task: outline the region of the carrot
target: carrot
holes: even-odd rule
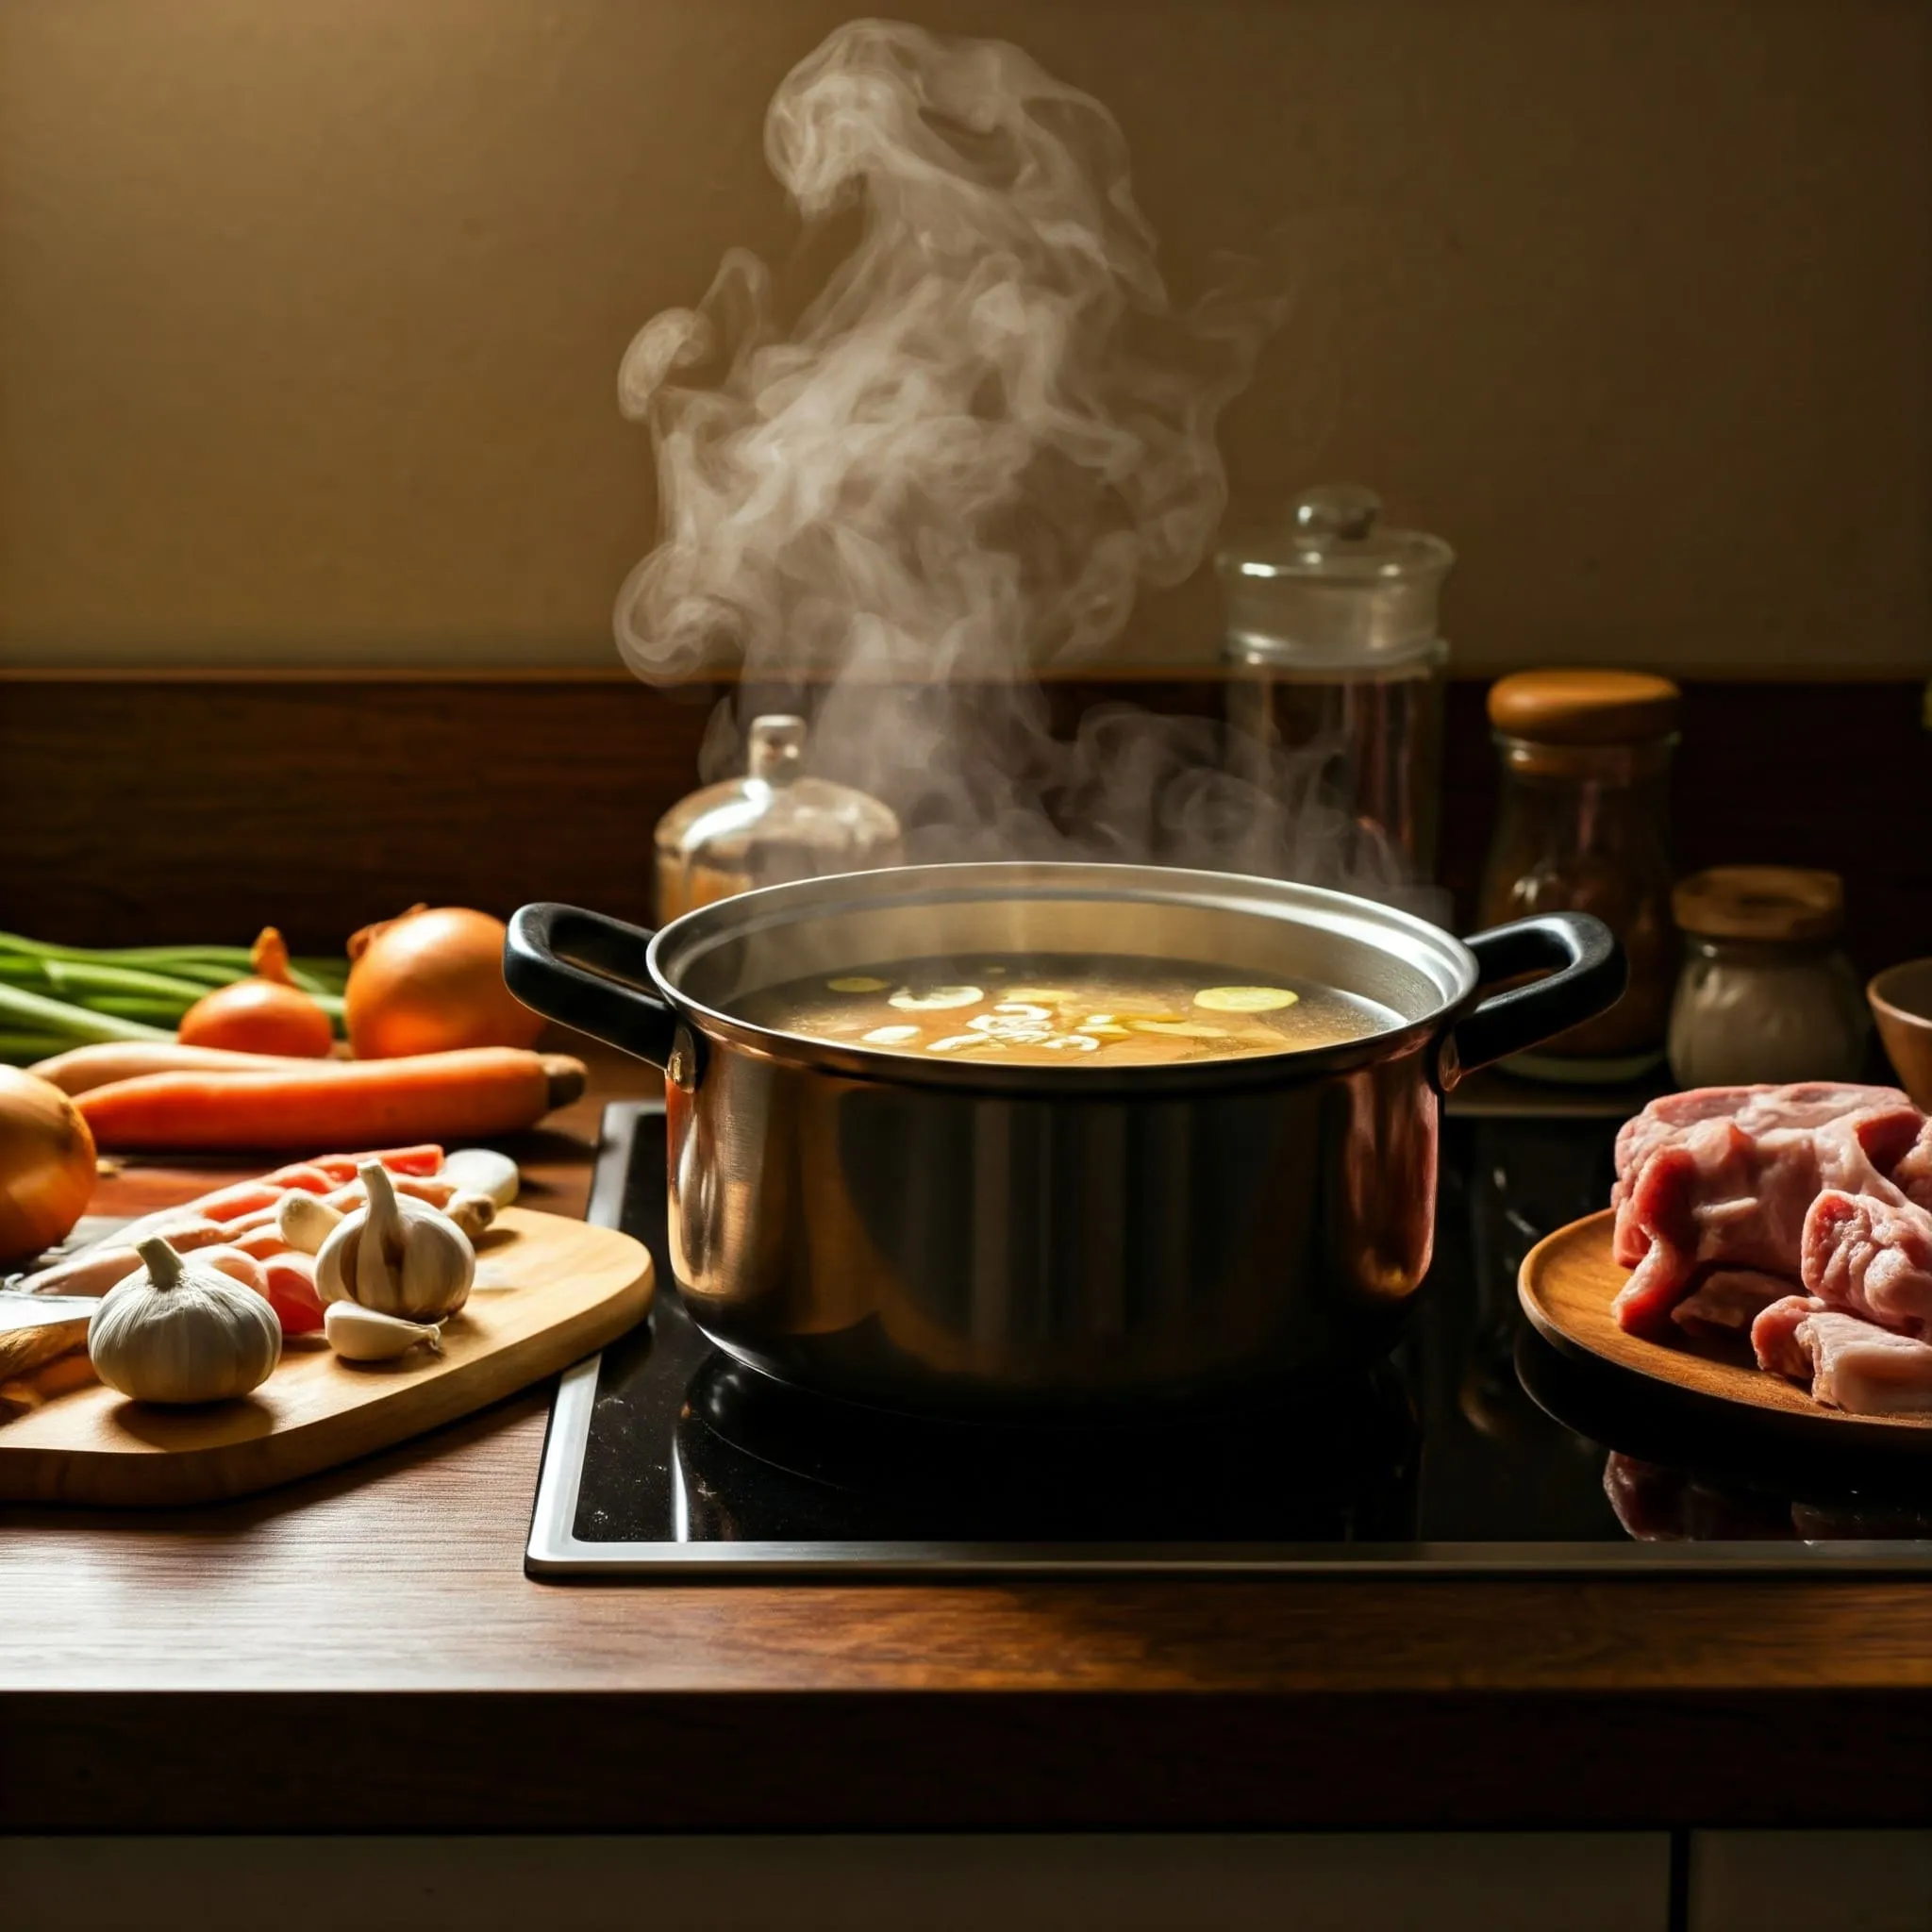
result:
[[[231,1245],[223,1245],[207,1249],[198,1257],[199,1263],[216,1270],[266,1297],[267,1291],[265,1273],[260,1259]]]
[[[227,1225],[200,1217],[192,1203],[178,1208],[157,1211],[115,1231],[109,1239],[126,1248],[152,1235],[158,1235],[181,1253],[227,1241],[229,1232]],[[79,1259],[97,1251],[92,1245],[75,1258]]]
[[[310,1163],[294,1163],[278,1169],[264,1177],[264,1186],[289,1191],[297,1191],[317,1194],[327,1194],[337,1184],[335,1178],[321,1166]]]
[[[324,1324],[324,1308],[316,1284],[316,1258],[306,1254],[287,1253],[269,1259],[264,1267],[265,1293],[281,1323],[285,1336],[320,1331]]]
[[[276,1223],[282,1195],[278,1192],[271,1205],[225,1220],[221,1223],[225,1240],[230,1241]]]
[[[302,1058],[289,1059],[216,1048],[184,1045],[171,1039],[149,1041],[108,1041],[77,1047],[38,1062],[30,1071],[73,1096],[104,1085],[164,1072],[258,1072],[318,1064]]]
[[[436,1174],[442,1165],[443,1150],[440,1143],[371,1152],[320,1157],[309,1164],[330,1178],[330,1188],[355,1178],[363,1165],[371,1161],[377,1161],[392,1174],[426,1176]]]
[[[256,1073],[153,1074],[92,1089],[75,1101],[100,1146],[110,1149],[307,1148],[375,1141],[392,1141],[482,1138],[526,1127],[583,1092],[587,1072],[579,1060],[517,1049],[488,1047],[386,1060],[314,1064]]]
[[[240,1234],[228,1244],[262,1261],[288,1253],[291,1246],[275,1225],[262,1225]]]
[[[264,1208],[273,1208],[279,1200],[281,1189],[266,1181],[247,1181],[234,1184],[195,1199],[189,1206],[196,1214],[208,1220],[229,1223]]]
[[[438,1208],[445,1208],[459,1191],[456,1183],[433,1178],[425,1179],[404,1174],[392,1176],[394,1192],[419,1200]],[[366,1188],[358,1180],[343,1185],[323,1197],[325,1205],[345,1214],[367,1204]]]
[[[112,1246],[92,1245],[79,1254],[51,1265],[25,1278],[18,1286],[25,1292],[68,1295],[100,1295],[143,1265],[140,1255],[131,1247],[119,1243]]]

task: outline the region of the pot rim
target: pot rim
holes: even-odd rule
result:
[[[1459,939],[1413,914],[1348,892],[1257,875],[1098,861],[1002,860],[901,866],[817,877],[754,889],[689,911],[655,933],[646,951],[646,967],[655,989],[683,1020],[709,1039],[764,1058],[883,1084],[1042,1094],[1063,1099],[1106,1094],[1285,1085],[1395,1058],[1434,1039],[1467,1006],[1482,976],[1476,956]],[[1375,946],[1420,972],[1439,988],[1439,1004],[1422,1015],[1357,1039],[1321,1047],[1178,1064],[1105,1067],[918,1060],[858,1043],[838,1045],[803,1034],[763,1027],[699,1001],[679,988],[675,976],[715,946],[742,937],[876,904],[917,906],[991,897],[1117,900],[1128,904],[1209,905],[1244,915],[1318,926]]]

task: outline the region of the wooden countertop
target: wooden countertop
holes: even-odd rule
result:
[[[0,1832],[72,1829],[447,1830],[1879,1824],[1932,1819],[1932,1588],[1920,1581],[1631,1578],[1614,1581],[1366,1579],[884,1584],[539,1585],[520,1571],[548,1404],[547,1387],[373,1460],[244,1503],[162,1514],[0,1509]],[[599,1099],[640,1088],[636,1074],[601,1061],[594,1097],[560,1118],[531,1165],[533,1201],[580,1209]],[[206,1187],[208,1174],[134,1169],[104,1190],[101,1207],[131,1208]]]

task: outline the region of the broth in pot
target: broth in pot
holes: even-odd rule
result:
[[[812,975],[772,987],[734,1003],[746,1021],[769,1030],[916,1058],[961,1058],[1024,1065],[1122,1066],[1170,1064],[1304,1051],[1357,1040],[1400,1024],[1399,1016],[1369,1000],[1308,981],[1281,977],[1264,983],[1231,983],[1224,967],[1132,957],[1040,954],[929,958],[861,965],[830,976]]]

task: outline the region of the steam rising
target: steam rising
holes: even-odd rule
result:
[[[765,121],[767,160],[807,224],[857,215],[857,245],[788,327],[762,260],[733,248],[699,306],[658,314],[632,341],[619,373],[622,408],[650,425],[658,456],[661,540],[626,580],[616,606],[616,641],[632,669],[652,682],[740,663],[747,689],[815,691],[811,766],[873,791],[900,810],[915,858],[1063,854],[1170,858],[1304,876],[1394,875],[1378,856],[1348,858],[1301,773],[1256,789],[1223,774],[1217,726],[1118,713],[1091,721],[1073,744],[1053,739],[1032,672],[1088,659],[1122,633],[1141,586],[1178,584],[1203,560],[1227,499],[1215,425],[1283,312],[1280,301],[1223,294],[1178,310],[1155,263],[1155,237],[1134,202],[1122,132],[1106,108],[1005,42],[946,40],[908,25],[861,20],[839,28],[779,84]],[[707,745],[707,767],[731,769],[741,724],[724,706]]]
[[[651,421],[658,441],[664,541],[633,574],[617,605],[619,644],[644,676],[687,670],[726,649],[757,667],[846,666],[941,675],[1085,656],[1119,636],[1141,582],[1176,584],[1199,563],[1225,504],[1225,479],[1213,434],[1220,408],[1246,382],[1264,325],[1252,308],[1176,317],[1155,263],[1155,238],[1132,200],[1124,139],[1108,110],[1003,42],[949,42],[908,25],[862,21],[841,28],[787,76],[769,106],[765,144],[772,170],[808,221],[862,203],[859,243],[786,337],[778,336],[764,263],[733,249],[699,308],[660,313],[633,341],[619,376],[624,410]],[[723,366],[706,388],[691,376]]]

